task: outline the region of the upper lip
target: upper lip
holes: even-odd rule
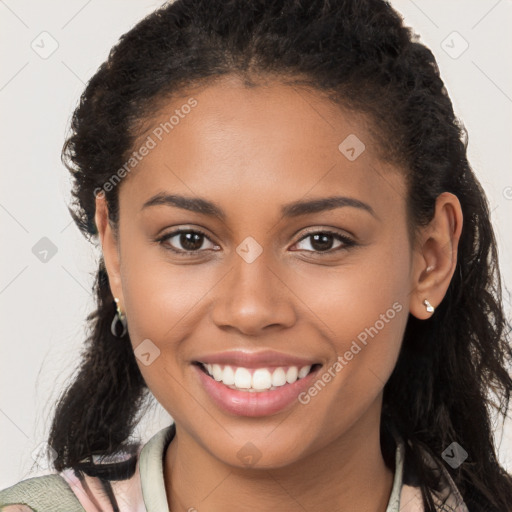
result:
[[[204,355],[197,358],[197,362],[208,364],[212,364],[229,365],[238,367],[251,368],[290,366],[296,366],[300,368],[306,366],[316,364],[320,362],[311,359],[307,359],[275,351],[271,350],[264,350],[255,352],[251,352],[238,350],[233,350],[224,352]]]

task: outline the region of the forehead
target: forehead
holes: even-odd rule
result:
[[[187,93],[161,104],[156,114],[146,121],[146,128],[134,148],[140,158],[122,188],[121,201],[140,208],[148,197],[162,191],[178,190],[190,195],[214,198],[240,210],[254,208],[254,204],[292,201],[304,196],[315,196],[338,193],[345,195],[372,197],[379,204],[390,198],[405,200],[405,190],[402,174],[398,169],[378,158],[379,149],[371,136],[367,119],[330,102],[323,94],[315,90],[275,82],[249,87],[234,79],[229,78]],[[141,158],[142,146],[149,148]]]

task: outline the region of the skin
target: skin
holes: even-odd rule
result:
[[[454,271],[463,215],[457,197],[447,192],[438,197],[433,222],[421,229],[414,243],[408,238],[405,185],[402,170],[380,160],[364,119],[333,105],[316,92],[273,82],[249,89],[232,76],[168,101],[148,125],[155,128],[193,95],[199,104],[146,156],[120,186],[119,239],[112,229],[103,195],[96,197],[96,219],[111,288],[128,320],[129,335],[134,348],[148,338],[161,352],[148,367],[136,360],[151,391],[176,422],[176,435],[165,454],[164,475],[170,510],[196,509],[201,512],[225,511],[385,511],[392,488],[393,472],[385,466],[378,437],[383,388],[397,360],[409,312],[421,320],[430,317],[423,302],[426,297],[434,307],[442,301]],[[191,364],[202,355],[236,348],[255,351],[269,348],[319,361],[327,368],[346,352],[360,333],[374,324],[396,302],[403,307],[306,406],[298,402],[274,415],[252,418],[232,415],[219,410],[203,389]],[[347,206],[289,218],[281,216],[280,207],[288,202],[333,196],[349,196],[370,205],[375,215],[363,209]],[[142,209],[144,202],[160,191],[204,198],[215,203],[227,213],[225,220],[164,204]],[[155,239],[180,227],[202,230],[207,236],[194,255],[177,255],[168,248],[185,249],[178,236],[160,243]],[[355,161],[349,161],[337,147],[349,134],[355,134],[367,147]],[[352,248],[332,236],[326,252],[305,235],[328,229],[357,242]],[[250,235],[264,249],[260,256],[248,264],[235,250]],[[247,468],[236,454],[248,442],[254,443],[262,457]]]

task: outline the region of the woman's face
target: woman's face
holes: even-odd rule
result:
[[[174,419],[179,430],[211,454],[229,464],[243,466],[250,459],[269,468],[285,465],[321,449],[336,439],[364,440],[378,432],[383,388],[396,363],[410,307],[414,260],[406,225],[406,190],[402,172],[378,160],[376,148],[361,118],[346,114],[313,91],[277,84],[247,88],[234,80],[224,80],[187,96],[172,99],[155,117],[136,148],[138,161],[120,187],[119,259],[109,230],[104,241],[104,252],[113,292],[127,316],[129,333],[141,372],[153,394]],[[263,392],[235,391],[203,373],[195,363],[228,351],[277,351],[286,359],[245,365],[253,378],[255,369],[283,367],[284,375],[294,382],[294,371],[286,358],[296,358],[322,366],[301,380]],[[241,385],[247,375],[239,362],[232,369]],[[262,369],[255,380],[267,388],[269,375]],[[190,231],[189,235],[172,234],[179,229]],[[229,370],[222,376],[229,382]]]

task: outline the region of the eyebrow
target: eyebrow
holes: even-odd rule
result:
[[[343,196],[330,196],[330,197],[315,199],[307,201],[296,201],[282,206],[281,211],[282,216],[291,218],[303,215],[316,213],[343,207],[353,207],[366,211],[376,218],[378,218],[371,206],[357,199]],[[226,220],[226,214],[219,206],[212,202],[202,198],[185,196],[160,192],[149,199],[144,203],[141,209],[143,210],[152,206],[161,205],[176,207],[211,216],[215,216],[224,221]]]

